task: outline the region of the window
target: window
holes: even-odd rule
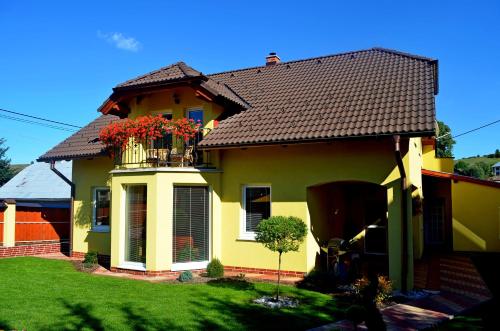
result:
[[[254,239],[257,226],[261,220],[269,218],[271,215],[271,188],[268,186],[245,186],[243,189],[243,214],[242,218],[241,231],[240,235],[242,239]]]
[[[126,215],[125,219],[126,223],[125,232],[125,250],[124,254],[126,263],[136,264],[140,265],[146,263],[146,240],[147,218],[147,185],[131,185],[126,187]]]
[[[188,110],[188,119],[192,119],[195,123],[198,123],[202,125],[203,127],[203,111],[199,109],[195,109],[197,110]]]
[[[93,195],[93,215],[92,230],[99,231],[109,231],[110,221],[110,189],[107,187],[102,187],[98,188],[94,188]]]
[[[167,133],[162,137],[151,141],[151,146],[148,148],[159,149],[168,149],[172,148],[172,133]],[[173,117],[172,113],[157,113],[155,116],[161,115],[164,119],[168,120],[172,120],[174,118]]]
[[[206,267],[209,259],[209,245],[210,241],[209,236],[209,210],[209,191],[208,187],[200,186],[174,186],[173,226],[173,259],[174,265],[172,270],[193,269],[198,269]]]

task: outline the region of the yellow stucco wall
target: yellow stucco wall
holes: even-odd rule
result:
[[[74,217],[73,228],[73,252],[81,252],[96,251],[107,256],[111,253],[110,248],[110,232],[100,232],[92,231],[91,227],[93,207],[92,208],[93,190],[94,187],[99,187],[110,186],[110,177],[109,172],[113,167],[111,159],[105,157],[101,157],[88,160],[73,160],[73,181],[75,185]]]
[[[456,251],[477,251],[500,252],[500,188],[476,184],[463,181],[452,181],[452,198],[453,218],[452,222],[453,234],[453,249]]]
[[[210,245],[211,257],[220,257],[221,230],[220,225],[221,216],[220,187],[220,172],[213,170],[200,171],[193,169],[166,169],[162,171],[153,169],[134,172],[112,172],[112,231],[111,267],[120,267],[124,262],[125,220],[125,190],[127,185],[142,184],[147,186],[146,248],[146,269],[153,271],[171,270],[172,266],[173,232],[173,189],[175,185],[199,185],[208,186],[212,205],[210,218],[212,239]]]
[[[172,263],[172,207],[173,185],[178,184],[191,184],[206,185],[211,188],[212,209],[211,228],[212,233],[211,252],[212,257],[220,257],[224,265],[270,269],[276,269],[277,257],[257,242],[239,239],[241,214],[242,187],[249,184],[270,184],[272,189],[272,215],[297,215],[311,227],[307,187],[338,181],[363,181],[382,185],[387,188],[389,227],[389,274],[396,287],[400,287],[401,265],[401,199],[399,174],[394,158],[393,143],[391,139],[376,140],[342,141],[331,143],[265,147],[219,151],[221,165],[220,172],[198,172],[193,169],[141,169],[137,171],[120,172],[116,170],[110,176],[109,171],[113,168],[109,158],[98,158],[91,160],[75,160],[73,173],[76,186],[74,239],[74,251],[98,250],[101,254],[111,254],[111,265],[117,267],[123,262],[123,248],[124,228],[122,224],[124,217],[124,187],[129,184],[144,184],[148,185],[147,248],[147,258],[146,269],[151,270],[170,270]],[[110,185],[112,192],[112,209],[111,234],[90,232],[92,187]],[[312,230],[298,253],[286,253],[283,260],[283,270],[307,272],[314,267],[320,248]],[[408,151],[408,141],[402,143],[405,150],[404,162],[410,175],[411,152],[418,156],[418,144]],[[417,178],[412,178],[414,184],[419,185]],[[411,213],[411,202],[408,207]]]
[[[454,165],[453,158],[436,158],[434,146],[430,145],[422,145],[423,161],[423,168],[429,170],[437,171],[442,172],[453,173]]]
[[[73,168],[74,181],[76,185],[75,214],[73,249],[78,252],[96,250],[103,254],[111,254],[111,265],[117,267],[123,262],[123,253],[124,187],[132,183],[148,185],[147,234],[147,256],[146,269],[151,270],[169,270],[172,265],[172,197],[174,184],[187,184],[206,185],[211,188],[212,208],[212,256],[220,257],[224,265],[273,269],[277,267],[277,256],[254,241],[240,239],[242,187],[249,184],[269,184],[272,189],[272,215],[297,215],[311,227],[310,210],[312,202],[308,200],[308,187],[338,181],[363,181],[386,186],[389,222],[389,275],[397,288],[401,284],[401,191],[399,172],[396,165],[392,137],[379,139],[341,140],[330,143],[276,146],[210,151],[212,161],[221,172],[198,172],[194,171],[145,169],[135,171],[108,173],[114,168],[109,158],[96,158],[92,160],[75,160]],[[191,88],[184,87],[152,94],[146,97],[133,99],[129,104],[131,109],[130,118],[148,114],[172,113],[174,118],[185,117],[188,109],[204,109],[204,127],[213,127],[214,121],[222,112],[221,106],[198,99]],[[111,186],[112,196],[112,210],[111,233],[98,233],[90,231],[91,216],[92,190],[96,186]],[[421,196],[422,186],[420,173],[422,166],[422,147],[419,139],[402,139],[404,162],[409,182],[413,187],[406,198],[408,202],[408,213],[411,218],[411,197]],[[283,270],[307,272],[314,267],[320,248],[312,230],[298,253],[287,253],[283,260]],[[421,216],[416,215],[409,226],[408,240],[410,258],[409,283],[411,288],[412,280],[412,256],[419,250],[413,246],[413,239],[420,243],[421,237],[412,234],[421,228]],[[174,102],[174,93],[180,98],[180,104]]]
[[[401,201],[399,172],[396,166],[392,138],[368,141],[341,141],[328,144],[318,144],[265,147],[243,149],[233,149],[221,151],[222,185],[222,226],[223,230],[222,245],[222,261],[224,265],[263,268],[276,268],[277,256],[258,243],[246,240],[239,240],[242,192],[242,186],[250,184],[267,184],[272,186],[272,215],[300,216],[310,227],[311,224],[307,199],[307,187],[337,181],[363,181],[387,186],[389,225],[389,250],[390,276],[395,282],[396,286],[400,286],[401,266]],[[297,253],[287,253],[283,260],[283,269],[307,272],[313,268],[320,248],[311,230],[306,241]],[[405,152],[405,166],[409,167],[409,155]],[[401,145],[408,146],[407,140]],[[411,203],[408,210],[411,212]]]
[[[15,246],[15,237],[16,215],[16,202],[6,202],[7,207],[4,211],[3,237],[3,247],[11,247]]]
[[[407,167],[410,169],[409,178],[409,194],[411,198],[407,203],[413,206],[413,204],[423,200],[422,169],[424,165],[422,140],[419,138],[410,138],[409,149],[410,150]],[[424,250],[423,220],[423,216],[422,212],[409,213],[408,217],[411,221],[410,227],[411,227],[409,236],[412,240],[412,243],[409,243],[409,249],[412,253],[414,258],[421,258]],[[413,271],[409,274],[413,275]]]

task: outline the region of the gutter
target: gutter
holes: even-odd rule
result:
[[[394,141],[394,149],[395,157],[398,169],[400,174],[401,180],[401,211],[402,233],[402,253],[401,257],[402,265],[401,275],[402,281],[402,292],[405,293],[407,292],[408,264],[408,227],[407,212],[408,208],[407,203],[407,178],[404,166],[400,148],[400,135],[396,135],[393,137]]]
[[[71,258],[73,251],[73,232],[74,210],[75,188],[75,184],[57,169],[55,167],[55,160],[51,160],[50,163],[50,169],[59,177],[69,185],[70,185],[71,190],[70,211],[70,226],[69,247],[69,255]]]

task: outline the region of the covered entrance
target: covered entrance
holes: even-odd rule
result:
[[[451,183],[449,179],[440,178],[423,175],[423,192],[424,196],[423,211],[424,221],[423,225],[424,237],[424,254],[436,252],[448,252],[452,250],[452,213],[451,190]]]
[[[369,269],[381,274],[388,274],[388,232],[387,191],[386,187],[366,182],[348,181],[350,182],[336,182],[315,186],[308,188],[308,204],[311,220],[311,231],[318,244],[322,249],[316,260],[316,267],[327,271],[331,265],[331,245],[340,245],[340,254],[344,254],[348,265],[354,266],[356,258],[360,262],[358,273],[362,273]],[[353,272],[345,270],[353,276]]]

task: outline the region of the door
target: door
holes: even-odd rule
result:
[[[445,206],[445,200],[442,198],[434,198],[428,202],[428,204],[425,209],[424,222],[425,240],[426,246],[445,248],[444,247],[446,241]]]
[[[125,262],[135,264],[144,264],[146,261],[146,235],[147,213],[147,185],[129,185],[126,190],[126,213],[125,246]]]

